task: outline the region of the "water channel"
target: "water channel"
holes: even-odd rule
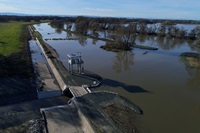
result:
[[[198,62],[185,62],[179,55],[184,52],[194,52],[199,53],[200,49],[189,46],[188,42],[164,39],[165,38],[157,38],[145,37],[147,38],[138,37],[136,41],[137,44],[142,45],[153,46],[160,49],[157,51],[143,50],[135,48],[131,51],[125,52],[109,52],[99,48],[100,46],[106,43],[103,41],[98,41],[83,37],[77,37],[76,40],[47,40],[47,43],[51,45],[59,54],[59,58],[67,68],[67,54],[71,53],[80,52],[85,63],[84,65],[85,69],[95,73],[103,77],[104,78],[102,86],[98,88],[94,88],[93,90],[104,90],[116,92],[132,101],[144,111],[144,115],[136,116],[135,121],[136,126],[141,133],[177,133],[200,132],[200,71],[200,67],[190,67],[186,64],[200,63]],[[42,35],[43,39],[56,38],[65,38],[69,36],[69,34],[63,31],[57,32],[57,30],[53,28],[46,23],[42,23],[34,26]],[[71,38],[76,38],[73,34]]]

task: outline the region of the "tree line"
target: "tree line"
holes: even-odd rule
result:
[[[118,31],[119,33],[123,26],[123,30],[127,29],[127,30],[131,28],[132,30],[132,32],[134,32],[137,34],[145,34],[159,36],[165,36],[173,38],[185,39],[189,39],[194,40],[200,37],[200,26],[196,26],[195,28],[190,31],[187,31],[184,27],[180,27],[180,28],[176,26],[177,22],[176,24],[177,21],[163,21],[155,23],[154,21],[154,23],[146,21],[138,20],[134,20],[130,21],[129,19],[119,18],[120,19],[112,18],[95,18],[81,17],[77,17],[75,21],[75,31],[82,34],[87,35],[88,30],[97,31],[108,30],[117,32],[115,31]]]
[[[25,22],[35,21],[37,22],[38,20],[38,22],[42,20],[51,20],[49,21],[54,20],[62,20],[72,22],[74,22],[75,18],[74,20],[74,17],[67,17],[51,16],[24,16],[8,15],[0,15],[0,22],[4,22],[15,21],[27,21]]]
[[[154,20],[138,19],[116,18],[106,17],[108,18],[100,17],[99,18],[79,16],[69,20],[65,18],[52,20],[50,24],[55,27],[59,29],[63,29],[65,24],[68,31],[72,31],[85,36],[91,36],[97,38],[99,37],[99,31],[105,31],[109,34],[106,39],[108,39],[111,41],[108,41],[106,47],[110,49],[120,49],[129,50],[130,46],[134,45],[135,41],[137,35],[148,35],[162,37],[172,38],[176,39],[180,39],[195,40],[196,43],[200,42],[200,26],[196,26],[195,28],[190,31],[188,31],[183,27],[177,27],[177,22],[182,23],[189,23],[191,24],[198,23],[198,21],[168,20]],[[74,29],[71,28],[73,27]]]
[[[67,30],[70,31],[74,28],[73,31],[79,34],[87,36],[91,36],[97,38],[99,37],[99,31],[106,31],[109,35],[105,38],[109,40],[107,43],[109,47],[113,47],[117,49],[123,49],[127,50],[130,49],[130,46],[134,45],[136,36],[139,35],[148,35],[161,37],[165,37],[177,39],[183,39],[194,40],[196,44],[200,44],[200,26],[196,26],[195,28],[188,32],[184,27],[177,27],[176,24],[200,24],[200,21],[188,20],[174,20],[152,19],[146,19],[124,18],[102,17],[86,17],[82,16],[72,17],[47,16],[12,16],[0,15],[0,22],[17,21],[34,21],[39,22],[42,20],[50,20],[50,24],[54,27],[58,29],[58,31],[63,30],[65,24]]]
[[[50,24],[60,30],[64,29],[64,25],[66,25],[66,30],[71,31],[74,27],[73,31],[80,34],[84,35],[88,35],[96,38],[100,37],[98,31],[104,31],[108,32],[107,39],[112,40],[107,43],[112,47],[123,49],[129,49],[130,46],[134,44],[137,35],[149,35],[153,36],[173,38],[178,39],[182,39],[195,40],[196,44],[200,44],[200,26],[196,27],[190,31],[188,31],[182,27],[177,27],[176,24],[199,24],[199,21],[189,20],[179,20],[145,19],[138,19],[105,17],[86,17],[82,16],[72,17],[47,16],[12,16],[0,15],[0,22],[17,21],[34,21],[39,22],[42,20],[50,20]],[[110,45],[114,43],[116,45]]]
[[[175,24],[182,24],[186,23],[195,24],[193,23],[199,24],[195,21],[191,21],[165,20],[158,20],[154,21],[150,20],[143,20],[119,18],[93,18],[78,16],[75,20],[74,25],[75,23],[75,27],[74,31],[81,34],[86,35],[90,34],[91,35],[95,37],[98,37],[98,32],[95,31],[102,31],[106,30],[110,33],[109,34],[108,38],[114,41],[110,42],[107,42],[107,43],[106,47],[110,47],[112,50],[112,46],[113,47],[117,49],[123,49],[128,50],[132,44],[133,46],[137,35],[148,35],[160,37],[165,37],[173,39],[180,39],[191,40],[195,41],[195,43],[199,45],[200,39],[200,26],[196,26],[195,28],[190,31],[188,31],[183,27],[179,27]],[[92,34],[87,32],[92,30]],[[70,25],[69,30],[71,28],[71,24],[67,24]]]

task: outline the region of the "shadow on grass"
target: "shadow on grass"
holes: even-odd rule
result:
[[[127,85],[121,82],[116,81],[111,79],[103,79],[102,84],[105,85],[112,87],[120,87],[131,93],[146,93],[146,92],[150,93],[150,91],[148,91],[138,86],[132,85]]]
[[[0,44],[8,44],[6,42],[0,41]]]
[[[0,55],[0,100],[0,106],[3,105],[18,103],[23,101],[36,99],[37,98],[37,94],[36,90],[34,86],[34,74],[30,53],[28,46],[23,46],[19,52],[12,53],[11,55],[5,56],[1,54]]]

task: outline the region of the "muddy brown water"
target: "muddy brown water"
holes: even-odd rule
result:
[[[60,56],[59,58],[67,68],[68,67],[67,60],[67,54],[77,52],[81,52],[85,69],[100,75],[104,78],[102,86],[93,90],[104,90],[116,92],[132,101],[143,110],[144,114],[136,117],[135,120],[135,124],[141,133],[177,133],[200,132],[200,83],[200,68],[191,65],[199,62],[184,61],[178,56],[184,52],[195,52],[199,54],[200,50],[194,47],[189,46],[188,42],[155,38],[148,38],[137,37],[137,44],[158,47],[158,51],[141,50],[136,48],[131,51],[125,52],[117,52],[119,53],[105,51],[99,48],[100,46],[106,43],[102,41],[96,41],[86,38],[80,38],[77,40],[48,40],[47,43],[51,45],[55,49],[56,49]],[[43,38],[65,38],[69,35],[65,32],[56,33],[56,29],[52,28],[46,22],[39,25],[34,25],[39,32],[43,35]]]

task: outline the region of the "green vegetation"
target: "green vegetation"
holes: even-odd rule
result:
[[[27,27],[28,24],[32,24],[29,22],[30,23],[24,22],[11,22],[3,23],[5,22],[1,23],[0,24],[0,64],[1,62],[0,71],[0,77],[17,76],[23,77],[26,78],[32,78],[33,76],[33,72],[32,63],[29,50],[28,40],[31,38],[28,30]]]
[[[8,56],[14,53],[19,52],[22,48],[24,43],[22,38],[26,37],[27,36],[23,34],[24,30],[23,32],[23,26],[29,24],[25,22],[9,22],[7,23],[0,23],[0,54],[4,56]]]

